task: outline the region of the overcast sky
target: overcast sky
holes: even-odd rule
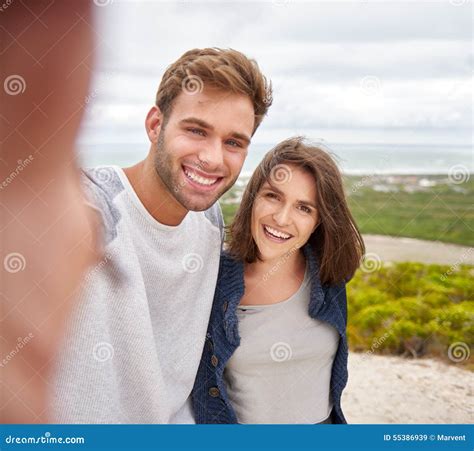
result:
[[[281,0],[252,2],[144,1],[95,0],[96,23],[98,54],[93,94],[81,139],[85,142],[146,142],[143,126],[144,117],[152,103],[164,69],[189,48],[213,46],[235,48],[256,59],[265,74],[272,80],[274,87],[274,104],[253,140],[258,143],[272,143],[296,133],[302,133],[331,142],[356,143],[436,143],[466,145],[472,144],[473,72],[473,3],[467,0],[428,2],[395,1],[328,2]]]

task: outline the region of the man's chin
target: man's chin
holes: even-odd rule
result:
[[[214,196],[214,197],[210,199],[192,199],[186,198],[178,199],[181,205],[189,211],[193,211],[198,212],[207,210],[213,206],[217,201],[220,196]]]
[[[198,194],[194,192],[186,192],[186,189],[180,192],[175,195],[176,200],[185,208],[189,211],[204,211],[210,208],[232,187],[233,183],[229,186],[221,187],[215,192],[210,192],[206,195],[203,193]]]

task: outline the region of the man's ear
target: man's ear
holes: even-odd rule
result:
[[[156,144],[160,133],[163,122],[163,114],[158,106],[153,106],[149,111],[146,117],[145,123],[146,131],[150,141],[151,142]]]

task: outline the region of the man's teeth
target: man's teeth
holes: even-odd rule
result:
[[[213,184],[219,179],[215,178],[205,178],[187,169],[184,169],[185,174],[192,180],[200,184],[208,186]]]
[[[288,239],[292,236],[291,235],[278,231],[268,226],[264,226],[266,231],[270,234],[278,238],[287,239]]]

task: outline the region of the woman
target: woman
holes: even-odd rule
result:
[[[341,394],[347,382],[347,363],[348,351],[346,335],[347,311],[345,283],[354,275],[364,251],[363,241],[346,203],[340,174],[336,165],[329,155],[319,148],[305,143],[301,137],[284,140],[267,154],[250,179],[237,214],[230,228],[230,241],[221,258],[218,282],[205,345],[193,392],[193,404],[197,423],[346,423],[340,404]]]

